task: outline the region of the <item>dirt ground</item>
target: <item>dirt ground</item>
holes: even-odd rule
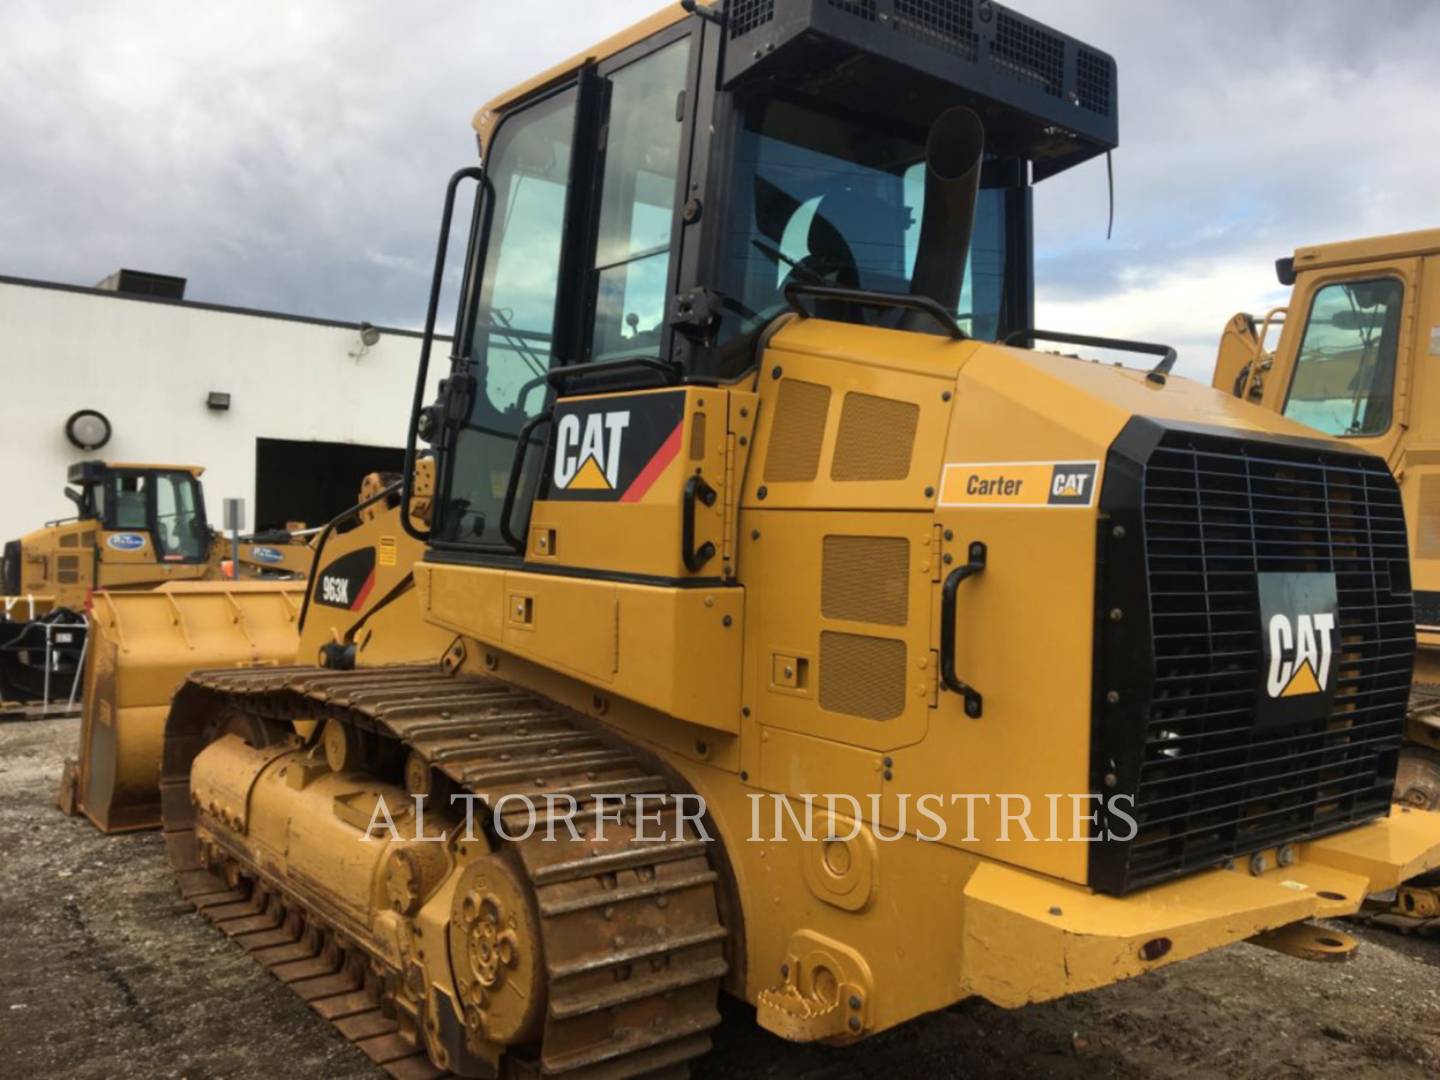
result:
[[[382,1074],[281,985],[177,901],[156,833],[105,839],[85,822],[63,818],[51,804],[63,757],[75,747],[77,720],[0,724],[0,1074],[19,1077],[203,1077],[260,1076],[377,1078]],[[759,1030],[745,1007],[731,1004],[714,1053],[695,1070],[698,1077],[1049,1077],[1434,1077],[1440,1074],[1440,943],[1364,929],[1360,955],[1344,965],[1311,964],[1241,945],[1110,988],[1060,1002],[1007,1013],[979,1002],[962,1004],[845,1050],[789,1045]]]

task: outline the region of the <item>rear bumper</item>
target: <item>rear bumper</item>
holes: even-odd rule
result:
[[[1253,875],[1248,866],[1211,870],[1120,898],[1091,893],[1085,889],[994,863],[984,863],[969,877],[964,894],[963,976],[966,991],[1004,1007],[1017,1007],[1099,987],[1302,920],[1354,914],[1369,894],[1389,889],[1440,864],[1440,813],[1398,809],[1388,818],[1294,848],[1296,858],[1289,866],[1277,867],[1274,851],[1265,854],[1265,870]]]

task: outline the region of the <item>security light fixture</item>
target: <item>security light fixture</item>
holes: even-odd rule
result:
[[[216,411],[229,411],[231,404],[231,395],[226,392],[217,392],[213,391],[208,394],[206,403],[209,410]]]
[[[359,324],[357,329],[359,341],[358,346],[347,353],[353,359],[358,360],[367,353],[369,349],[378,343],[381,337],[381,331],[372,324],[367,321]]]
[[[95,410],[85,409],[73,413],[65,422],[65,433],[69,441],[77,448],[86,451],[91,451],[99,449],[108,443],[112,435],[112,425],[105,415]]]

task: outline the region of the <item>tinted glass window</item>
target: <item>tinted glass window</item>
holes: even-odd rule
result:
[[[627,66],[611,76],[608,128],[596,255],[596,310],[591,355],[596,360],[637,355],[658,355],[667,306],[674,202],[683,126],[677,107],[687,79],[690,44],[687,37]]]
[[[1284,410],[1285,416],[1335,436],[1380,435],[1389,428],[1392,416],[1395,373],[1404,290],[1401,282],[1391,278],[1327,285],[1315,293]]]
[[[142,476],[119,476],[113,481],[115,493],[113,522],[112,527],[117,529],[144,530],[148,528],[147,515],[147,478]]]
[[[191,474],[172,473],[155,476],[155,489],[157,514],[155,533],[157,546],[162,559],[171,560],[198,561],[206,555],[206,531],[197,511],[197,486]]]
[[[451,475],[436,534],[438,539],[500,544],[499,517],[520,429],[545,406],[544,376],[551,365],[557,291],[577,96],[572,88],[509,118],[497,130],[486,164],[493,197],[489,243],[483,264],[473,349],[473,369],[478,385],[467,424],[458,436],[449,465]]]
[[[783,291],[786,282],[795,281],[908,294],[917,256],[924,202],[924,134],[900,132],[893,125],[853,115],[837,116],[794,102],[771,100],[752,106],[742,122],[723,266],[727,333],[753,331],[784,308]],[[972,336],[992,340],[999,328],[1006,260],[1003,190],[981,190],[965,282],[957,312],[961,326]]]

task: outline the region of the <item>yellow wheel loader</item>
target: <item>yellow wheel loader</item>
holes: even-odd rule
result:
[[[231,566],[236,553],[230,540],[211,530],[206,519],[200,467],[87,461],[70,466],[65,494],[75,504],[76,516],[46,524],[43,528],[5,544],[0,565],[0,704],[71,702],[88,635],[85,612],[93,591],[148,589],[167,583],[234,577],[248,578],[283,577],[304,578],[312,555],[306,538],[285,533],[246,537],[238,545],[238,566]]]
[[[362,654],[367,663],[439,658],[454,635],[409,621],[403,634],[377,632],[391,616],[386,611],[413,588],[411,567],[424,549],[399,527],[399,477],[373,473],[362,484],[359,504],[320,531],[303,571],[291,580],[172,582],[151,590],[103,590],[93,594],[90,643],[85,656],[80,741],[77,757],[66,764],[57,801],[64,812],[85,816],[106,833],[155,828],[160,825],[159,776],[164,725],[171,698],[188,673],[199,667],[323,663],[335,668],[350,668]],[[431,463],[422,460],[419,492],[430,485]]]
[[[789,1039],[848,1044],[969,996],[1012,1008],[1095,988],[1243,940],[1313,959],[1343,959],[1355,941],[1312,924],[1440,863],[1440,815],[1391,806],[1415,645],[1401,494],[1383,459],[1170,373],[1173,350],[1119,341],[1160,361],[1130,370],[1026,347],[1118,343],[1033,327],[1031,186],[1116,146],[1116,71],[1109,55],[987,0],[733,0],[720,8],[678,3],[491,102],[475,116],[482,164],[456,173],[447,190],[408,449],[434,449],[434,492],[404,491],[399,519],[422,548],[411,591],[388,606],[349,671],[327,664],[198,670],[178,690],[166,721],[161,786],[165,839],[183,896],[392,1076],[623,1076],[678,1071],[707,1050],[721,990],[754,1004],[760,1025]],[[470,182],[475,190],[453,358],[438,401],[423,398],[454,205]],[[439,629],[450,641],[438,663],[383,664],[378,643]]]
[[[1262,319],[1242,312],[1231,319],[1222,335],[1214,376],[1214,386],[1384,458],[1399,484],[1404,507],[1416,622],[1417,651],[1405,745],[1398,765],[1395,799],[1408,807],[1440,811],[1440,457],[1429,445],[1431,423],[1439,441],[1440,387],[1426,360],[1440,356],[1440,310],[1431,281],[1440,270],[1440,229],[1305,247],[1276,263],[1280,283],[1293,289],[1289,305],[1269,311]],[[1440,929],[1440,881],[1412,883],[1395,898],[1393,919],[1406,928]]]

